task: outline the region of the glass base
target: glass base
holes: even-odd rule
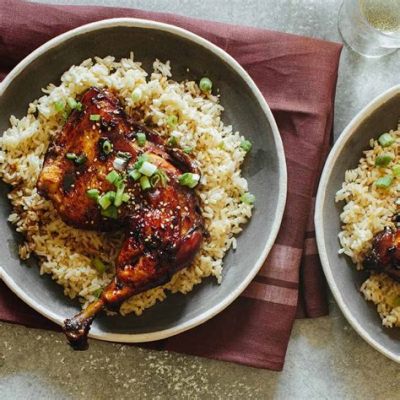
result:
[[[380,46],[376,44],[373,36],[361,31],[357,26],[357,21],[351,20],[345,8],[345,2],[343,2],[340,8],[338,22],[339,31],[345,43],[354,51],[366,57],[375,58],[384,56],[392,53],[398,50],[397,48],[389,48]]]

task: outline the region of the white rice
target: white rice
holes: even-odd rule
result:
[[[370,139],[370,149],[364,152],[364,156],[360,160],[356,169],[346,171],[345,180],[341,188],[336,194],[336,201],[346,201],[340,217],[343,224],[338,236],[342,248],[338,251],[349,256],[355,264],[357,269],[362,269],[362,262],[372,246],[372,238],[387,226],[394,227],[393,216],[400,211],[396,202],[400,197],[400,177],[394,177],[392,184],[386,189],[379,189],[374,184],[377,179],[387,175],[393,175],[392,168],[394,164],[400,164],[400,129],[389,132],[395,139],[395,143],[388,147],[382,148],[378,140]],[[383,325],[389,327],[400,326],[400,283],[382,273],[373,273],[362,285],[360,289],[366,300],[371,301],[377,305],[377,310],[382,320]],[[376,156],[389,153],[395,158],[387,167],[375,167]]]
[[[172,74],[169,62],[163,63],[156,59],[153,65],[154,72],[149,76],[131,54],[129,58],[117,61],[111,56],[86,60],[64,73],[58,86],[51,84],[43,90],[44,95],[30,104],[26,116],[20,119],[10,116],[10,126],[0,139],[0,177],[14,188],[8,196],[14,208],[8,219],[25,238],[25,242],[20,248],[20,257],[26,259],[35,254],[40,257],[40,274],[50,274],[55,281],[64,287],[64,293],[71,298],[79,297],[84,307],[96,298],[100,289],[109,283],[114,273],[113,263],[123,237],[121,233],[106,234],[75,229],[65,224],[60,218],[50,202],[40,196],[35,187],[47,147],[62,125],[60,113],[55,110],[55,103],[78,96],[91,86],[106,87],[117,91],[129,115],[135,109],[140,109],[144,119],[157,125],[159,133],[164,136],[175,136],[182,148],[191,147],[202,172],[201,184],[197,190],[202,202],[202,211],[210,237],[204,244],[192,265],[176,274],[170,283],[135,296],[123,303],[120,310],[123,315],[134,311],[138,316],[147,308],[166,298],[166,291],[187,293],[205,277],[214,276],[220,284],[222,277],[223,257],[231,246],[236,247],[235,236],[242,230],[241,226],[251,217],[252,206],[240,201],[240,196],[248,191],[247,180],[241,176],[241,167],[246,153],[240,146],[243,137],[230,126],[224,125],[221,119],[223,109],[217,96],[202,93],[194,81],[176,82],[170,79]],[[111,267],[106,273],[101,274],[90,264],[94,256],[99,257]],[[172,129],[168,127],[167,119],[170,114],[179,115],[179,124]],[[141,99],[135,102],[132,98],[132,92],[138,88],[141,93]]]

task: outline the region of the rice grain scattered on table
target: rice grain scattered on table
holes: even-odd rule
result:
[[[221,283],[224,253],[230,248],[236,246],[235,236],[242,230],[242,226],[252,215],[252,206],[241,201],[239,196],[248,191],[247,180],[241,176],[241,168],[246,152],[239,146],[244,138],[221,120],[223,109],[217,96],[202,93],[195,81],[174,82],[171,78],[171,68],[169,62],[154,61],[152,75],[147,74],[131,53],[130,57],[118,61],[111,56],[86,60],[64,73],[58,86],[51,84],[43,90],[44,95],[30,104],[26,116],[20,119],[11,115],[10,126],[0,139],[0,177],[14,188],[8,196],[14,208],[8,219],[25,237],[25,243],[19,248],[20,258],[27,259],[32,253],[40,257],[40,274],[50,274],[55,281],[64,287],[64,293],[71,298],[79,297],[84,307],[98,296],[101,289],[109,283],[114,274],[113,264],[122,240],[122,234],[118,232],[110,234],[75,229],[65,224],[60,218],[50,202],[39,195],[35,187],[49,143],[63,125],[63,116],[56,108],[56,102],[65,102],[69,97],[76,98],[91,86],[104,87],[115,90],[124,104],[127,114],[140,115],[141,120],[154,125],[159,133],[165,137],[174,137],[182,148],[191,148],[202,172],[202,179],[197,191],[201,199],[203,214],[210,237],[204,244],[192,265],[177,273],[169,283],[137,295],[123,303],[120,310],[122,314],[134,312],[139,315],[147,308],[166,298],[166,291],[187,293],[205,277],[213,276]],[[102,275],[90,264],[96,255],[110,268]],[[170,115],[178,116],[178,125],[168,125]],[[134,89],[140,96],[132,96]]]
[[[400,206],[395,203],[400,199],[400,177],[394,177],[392,169],[393,165],[400,164],[400,128],[388,132],[395,138],[395,142],[390,146],[383,148],[376,139],[370,139],[370,149],[365,151],[363,156],[360,160],[357,168],[346,171],[342,187],[336,194],[336,200],[345,202],[340,218],[342,223],[339,239],[341,248],[338,252],[349,256],[359,270],[363,268],[362,261],[371,248],[373,237],[387,226],[394,227],[393,216],[399,212]],[[382,324],[387,327],[400,326],[400,283],[383,273],[373,273],[361,286],[360,290],[366,300],[371,301],[377,306],[377,310],[382,320]],[[376,157],[383,154],[391,154],[394,160],[386,167],[379,167],[375,166]],[[375,180],[388,175],[393,176],[393,182],[388,188],[380,189],[375,186]]]

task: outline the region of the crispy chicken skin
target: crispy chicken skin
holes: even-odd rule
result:
[[[105,231],[116,229],[124,229],[126,237],[116,261],[116,273],[114,279],[103,291],[98,300],[74,317],[65,321],[64,330],[72,346],[82,349],[87,347],[87,335],[95,315],[104,308],[117,309],[123,301],[140,292],[168,282],[176,272],[191,263],[199,249],[204,236],[203,219],[201,215],[198,199],[193,190],[180,184],[178,178],[185,172],[199,173],[195,164],[189,156],[178,149],[165,145],[160,136],[144,126],[126,117],[119,100],[112,92],[104,89],[90,88],[81,98],[82,110],[72,112],[62,130],[49,147],[37,185],[39,192],[52,201],[61,218],[68,224],[78,228]],[[125,193],[129,194],[130,200],[121,204],[116,215],[112,218],[103,215],[97,201],[87,195],[87,189],[98,189],[101,194],[116,189],[106,178],[110,171],[114,170],[116,160],[122,153],[127,161],[124,170],[128,171],[133,168],[140,155],[146,154],[148,161],[164,173],[167,179],[162,183],[155,183],[151,188],[143,190],[138,182],[128,177],[124,180]],[[143,146],[138,145],[137,132],[145,132],[147,140]],[[112,143],[112,151],[105,155],[103,150],[104,140]],[[79,158],[71,159],[70,154]]]
[[[394,279],[400,281],[400,229],[394,229],[387,227],[382,231],[380,232],[374,237],[371,251],[367,255],[363,264],[366,269],[378,272],[384,272]]]

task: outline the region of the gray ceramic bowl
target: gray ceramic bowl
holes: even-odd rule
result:
[[[317,199],[315,218],[318,248],[326,277],[333,294],[339,306],[353,328],[370,344],[379,351],[395,361],[400,362],[400,330],[384,328],[373,304],[367,303],[359,292],[360,285],[367,277],[367,273],[356,271],[348,256],[338,254],[339,247],[338,234],[340,230],[340,221],[339,216],[343,207],[343,203],[335,203],[334,199],[336,191],[340,189],[344,178],[345,170],[357,167],[363,151],[369,148],[369,139],[378,137],[382,132],[396,128],[400,115],[400,85],[392,88],[375,99],[360,112],[350,123],[341,135],[330,153],[321,178]]]
[[[172,26],[150,21],[130,19],[116,19],[102,21],[84,26],[57,37],[39,48],[20,63],[7,77],[0,86],[0,133],[7,128],[10,114],[21,116],[25,114],[29,102],[41,95],[41,88],[52,82],[58,82],[63,71],[89,57],[111,55],[122,58],[134,50],[136,59],[143,61],[145,70],[151,71],[153,59],[171,60],[174,79],[198,79],[206,74],[211,78],[215,87],[220,89],[222,103],[225,108],[224,121],[239,130],[253,142],[253,149],[245,163],[244,174],[248,179],[251,192],[256,195],[257,203],[253,218],[239,238],[238,249],[226,255],[223,284],[218,285],[211,279],[205,281],[188,295],[169,295],[167,300],[146,311],[142,316],[112,317],[100,316],[93,325],[90,336],[106,340],[129,342],[149,341],[168,337],[200,324],[224,309],[242,292],[258,271],[271,248],[278,231],[283,213],[286,195],[286,171],[283,147],[275,121],[267,104],[252,80],[233,58],[209,42],[189,32]],[[0,231],[1,277],[16,294],[37,311],[59,324],[67,317],[76,313],[80,305],[63,296],[61,288],[48,277],[40,277],[37,267],[29,268],[19,260],[15,250],[19,238],[6,220],[10,209],[6,196],[9,189],[3,184],[0,195]]]

